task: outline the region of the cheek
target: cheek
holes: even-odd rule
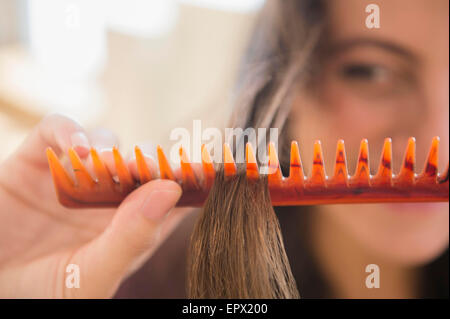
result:
[[[310,172],[313,159],[313,144],[315,140],[320,140],[322,145],[325,167],[328,176],[333,174],[336,157],[336,151],[337,141],[342,138],[345,142],[346,157],[350,176],[354,173],[356,166],[361,139],[366,138],[369,140],[370,156],[369,156],[371,171],[373,175],[378,167],[385,137],[391,137],[391,135],[384,133],[385,129],[386,123],[370,123],[371,116],[366,115],[362,116],[364,112],[364,108],[359,107],[356,101],[343,103],[337,98],[333,105],[325,106],[316,102],[309,102],[305,99],[300,102],[296,103],[297,107],[293,108],[290,119],[290,136],[299,142],[301,156],[304,168],[306,173]],[[398,138],[394,146],[401,145],[406,145],[406,139],[400,140]],[[402,155],[394,157],[394,160],[400,159]],[[396,150],[394,148],[394,154],[397,155]]]
[[[350,175],[354,173],[361,140],[366,137],[369,141],[369,155],[371,173],[375,174],[379,166],[384,139],[389,136],[393,141],[393,166],[396,170],[401,166],[409,136],[415,136],[417,141],[416,160],[417,165],[416,172],[422,169],[428,153],[432,137],[440,134],[443,130],[427,129],[428,125],[435,128],[437,123],[426,124],[432,119],[439,119],[443,117],[429,114],[427,110],[422,110],[422,100],[420,96],[410,95],[392,100],[382,101],[370,101],[350,92],[338,84],[324,84],[320,98],[303,96],[296,99],[291,116],[290,128],[292,138],[299,141],[302,158],[306,169],[309,169],[312,156],[312,147],[314,140],[320,139],[323,147],[326,171],[331,173],[334,167],[336,144],[338,139],[343,139],[345,143]],[[448,148],[441,147],[440,158],[442,158],[440,167],[442,172],[448,160]],[[442,137],[442,146],[448,140],[445,133]]]
[[[449,229],[448,203],[431,204],[431,208],[427,211],[420,209],[414,209],[414,205],[410,204],[407,209],[400,210],[394,205],[337,205],[332,208],[334,214],[328,214],[346,231],[366,250],[369,255],[381,262],[391,262],[403,265],[414,266],[428,263],[439,255],[448,247]]]
[[[303,166],[306,174],[311,170],[313,159],[313,146],[315,140],[320,140],[322,144],[326,172],[331,172],[335,157],[334,151],[339,137],[334,134],[333,130],[335,122],[333,117],[320,105],[314,100],[303,97],[297,99],[290,114],[289,123],[289,136],[298,142]]]
[[[417,132],[411,132],[411,127],[415,128],[419,126],[424,114],[422,104],[423,99],[418,92],[389,98],[380,98],[363,96],[336,81],[325,81],[322,88],[320,99],[322,105],[331,110],[329,116],[333,118],[333,126],[336,133],[344,137],[355,138],[355,132],[366,138],[375,140],[387,137],[394,137],[413,133],[417,134]]]

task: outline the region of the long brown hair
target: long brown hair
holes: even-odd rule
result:
[[[244,167],[234,179],[225,179],[220,169],[192,235],[189,257],[188,276],[188,296],[192,298],[299,298],[299,293],[285,251],[280,226],[270,201],[266,180],[263,178],[256,182],[247,180]],[[251,50],[261,49],[253,52],[266,52],[276,50],[268,56],[260,56],[244,65],[244,69],[241,73],[248,76],[241,78],[240,86],[246,88],[244,92],[239,93],[231,123],[232,127],[249,128],[283,128],[288,114],[291,102],[293,85],[299,81],[305,70],[318,38],[319,26],[313,24],[311,15],[300,19],[285,17],[293,12],[311,12],[312,8],[298,8],[299,3],[304,5],[308,2],[286,1],[281,5],[274,1],[268,1],[259,22],[256,26],[254,40],[250,45]],[[236,137],[236,144],[244,142],[245,135]],[[297,36],[294,42],[290,37],[292,30],[296,30]],[[259,47],[263,45],[269,45],[273,50]],[[267,35],[273,36],[268,42]],[[258,147],[266,147],[259,142]],[[254,58],[254,53],[247,55]]]
[[[285,251],[279,224],[271,204],[267,186],[267,178],[262,178],[255,181],[247,179],[245,167],[239,165],[238,174],[228,178],[224,177],[223,168],[218,171],[214,184],[191,238],[191,251],[189,255],[188,294],[190,298],[298,298],[299,294],[289,264]]]

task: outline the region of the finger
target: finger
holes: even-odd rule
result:
[[[91,146],[95,148],[100,151],[101,150],[105,148],[111,148],[114,146],[119,147],[119,141],[117,137],[111,130],[104,128],[96,128],[88,133],[88,136],[91,143]]]
[[[57,154],[60,155],[67,152],[70,147],[74,147],[80,157],[86,157],[88,154],[90,146],[89,140],[84,129],[75,121],[65,116],[58,114],[54,114],[47,116],[36,126],[17,151],[21,157],[25,157],[37,165],[43,164],[47,165],[47,159],[45,155],[45,149],[48,147],[52,147]]]
[[[166,218],[165,218],[175,205],[181,195],[181,189],[177,183],[165,180],[156,180],[145,184],[129,195],[118,209],[111,223],[101,235],[74,255],[70,262],[80,265],[81,281],[86,283],[87,287],[74,293],[80,294],[84,297],[109,297],[113,295],[121,280],[139,259],[157,246],[161,227]]]

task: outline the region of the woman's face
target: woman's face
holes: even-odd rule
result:
[[[291,124],[292,134],[301,144],[303,161],[307,170],[312,158],[312,146],[315,139],[322,140],[327,173],[332,172],[337,139],[345,139],[350,174],[354,172],[361,138],[369,139],[371,171],[373,175],[378,167],[384,137],[391,137],[393,142],[393,170],[398,173],[409,136],[416,136],[416,174],[423,168],[433,136],[440,136],[440,173],[446,169],[449,156],[449,31],[448,0],[379,0],[375,2],[380,7],[380,28],[366,28],[366,6],[375,1],[349,0],[327,1],[327,32],[326,43],[327,51],[320,64],[321,68],[313,85],[314,89],[300,95],[294,104]],[[370,253],[383,259],[407,265],[417,265],[428,262],[442,252],[448,245],[449,223],[448,203],[378,204],[321,206],[320,211],[337,225],[343,227]]]

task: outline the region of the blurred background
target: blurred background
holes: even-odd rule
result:
[[[135,143],[146,141],[168,145],[170,130],[176,127],[192,128],[192,119],[202,119],[202,127],[224,127],[230,113],[229,99],[241,55],[258,9],[262,6],[264,0],[33,0],[0,0],[0,146],[0,161],[10,154],[21,142],[33,126],[47,113],[58,112],[71,116],[87,128],[100,126],[114,130],[120,138],[122,150],[129,151]]]

